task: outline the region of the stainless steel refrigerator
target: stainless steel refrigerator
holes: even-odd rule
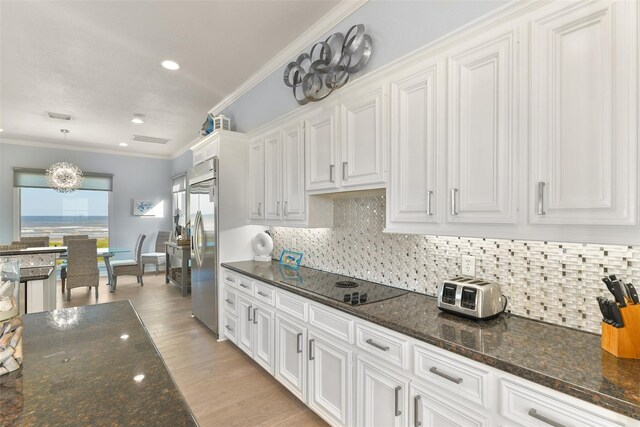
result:
[[[191,284],[192,314],[218,335],[218,265],[219,253],[218,249],[219,235],[219,199],[217,181],[218,157],[196,165],[189,174],[189,204],[191,247]]]

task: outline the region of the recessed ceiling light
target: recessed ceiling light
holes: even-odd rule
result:
[[[128,145],[127,143],[123,142],[119,143],[119,145],[123,147],[127,147]]]
[[[136,124],[143,124],[146,117],[144,114],[136,113],[134,113],[132,118],[131,121]]]
[[[162,62],[162,66],[167,69],[170,70],[174,71],[179,69],[180,68],[179,64],[174,61],[170,60],[165,60]]]
[[[0,132],[3,132],[3,130],[4,129],[0,128]]]

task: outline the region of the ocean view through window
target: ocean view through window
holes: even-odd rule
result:
[[[61,245],[63,235],[85,234],[97,239],[98,247],[108,247],[109,239],[109,191],[79,190],[72,193],[60,193],[48,188],[21,188],[20,195],[20,219],[21,223],[20,232],[21,237],[38,236],[50,236],[50,245]]]

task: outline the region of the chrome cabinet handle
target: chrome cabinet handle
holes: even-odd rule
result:
[[[284,204],[284,216],[288,216],[288,201],[285,201]]]
[[[414,426],[416,427],[420,427],[422,424],[421,420],[420,422],[421,417],[419,412],[421,405],[421,397],[420,395],[416,395],[414,399]]]
[[[308,346],[309,360],[315,360],[314,345],[314,339],[311,339],[310,341],[309,339]]]
[[[258,216],[262,216],[262,202],[258,202]]]
[[[540,181],[542,182],[538,182],[538,196],[537,194],[538,199],[537,214],[540,215],[545,215],[544,202],[544,196],[545,182]]]
[[[241,283],[240,282],[240,286],[246,289],[250,288],[249,287],[248,285]]]
[[[261,296],[265,297],[269,297],[269,295],[260,291],[256,292]]]
[[[248,321],[252,321],[251,313],[252,311],[252,306],[250,306],[252,305],[248,306]]]
[[[277,204],[276,215],[278,215],[279,217],[280,213],[280,201],[278,201]]]
[[[531,408],[528,413],[528,415],[536,419],[554,427],[566,427],[565,425],[557,422],[537,413],[537,409]]]
[[[430,372],[435,374],[441,377],[453,382],[457,384],[461,384],[463,382],[463,378],[456,378],[442,372],[438,371],[436,367],[433,367],[429,369]]]
[[[348,162],[344,161],[342,165],[342,178],[345,182],[348,178]]]
[[[302,353],[302,333],[298,333],[297,336],[297,353]]]
[[[390,349],[390,347],[379,344],[375,342],[371,339],[367,339],[366,342],[366,343],[375,347],[383,351],[389,351]]]
[[[458,190],[456,188],[452,188],[451,191],[450,201],[451,205],[451,215],[454,216],[458,215],[457,208],[457,203],[456,198]]]
[[[335,165],[330,165],[330,182],[335,182],[334,175],[334,173]]]
[[[230,304],[233,304],[232,300],[228,299],[225,299],[226,302]]]
[[[433,215],[432,205],[433,191],[429,190],[427,192],[427,215],[431,216],[432,215]]]
[[[400,411],[399,406],[399,393],[401,390],[401,386],[397,386],[396,388],[395,386],[395,403],[394,401],[395,407],[394,405],[395,411],[395,415],[396,417],[400,416],[402,412]]]
[[[230,331],[234,331],[233,330],[229,325],[225,325],[225,328]]]
[[[258,310],[258,308],[254,308],[253,311],[253,323],[256,324],[257,324],[257,318],[256,314]]]

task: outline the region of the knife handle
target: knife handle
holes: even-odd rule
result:
[[[622,328],[624,325],[621,314],[620,309],[616,303],[611,301],[610,302],[610,306],[612,315],[614,322],[613,326],[617,328]]]
[[[617,303],[618,303],[620,307],[626,307],[626,303],[624,294],[621,283],[617,280],[616,280],[612,282],[613,290],[613,294]]]
[[[638,295],[637,291],[633,285],[634,284],[628,283],[627,286],[627,290],[628,288],[630,298],[634,303],[635,304],[640,304],[640,299]]]

